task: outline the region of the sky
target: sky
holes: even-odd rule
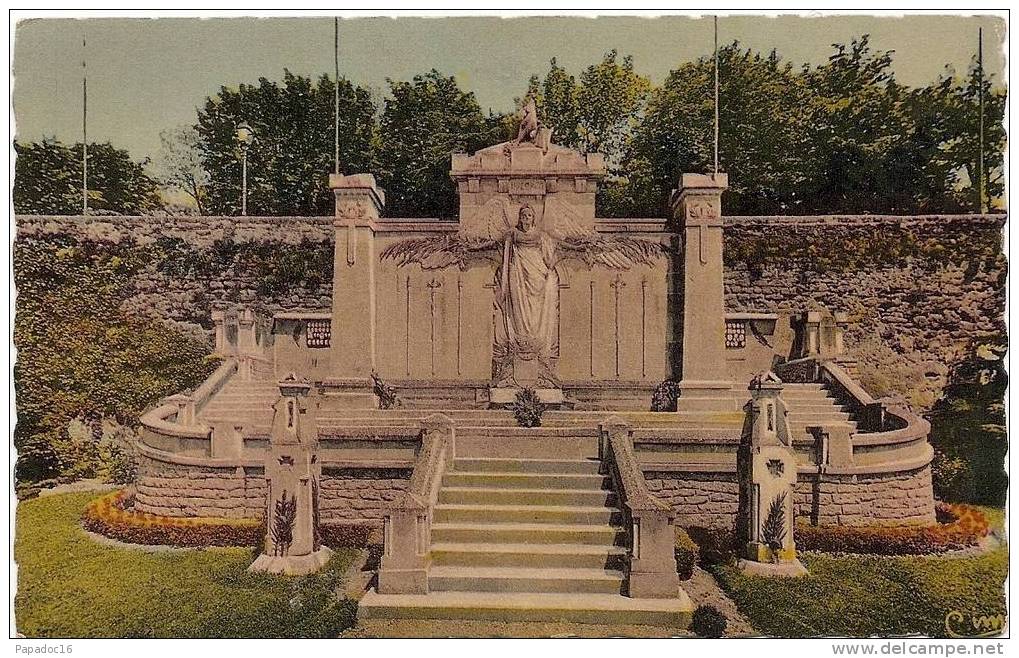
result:
[[[296,74],[316,76],[333,71],[333,19],[329,17],[282,18],[34,19],[17,24],[14,48],[14,106],[18,139],[29,141],[51,136],[70,143],[81,140],[81,83],[83,54],[88,62],[88,141],[109,141],[138,158],[158,156],[160,131],[196,121],[196,108],[222,87],[257,82],[258,78],[281,79],[284,67]],[[518,18],[467,17],[461,18],[349,18],[340,22],[340,74],[383,95],[387,78],[406,79],[434,68],[456,76],[461,86],[474,92],[483,110],[511,111],[514,97],[523,95],[530,74],[544,75],[553,56],[575,76],[611,49],[633,56],[635,69],[660,84],[678,64],[712,53],[712,20],[687,17]],[[832,52],[831,44],[869,33],[874,50],[894,50],[893,70],[899,82],[919,86],[933,81],[948,65],[965,72],[976,52],[978,27],[984,27],[985,70],[999,80],[1003,78],[1005,25],[1003,18],[946,16],[868,17],[729,16],[719,19],[719,43],[737,40],[744,46],[767,52],[773,49],[793,64],[824,62]]]

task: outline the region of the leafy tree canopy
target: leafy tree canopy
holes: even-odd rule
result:
[[[328,173],[334,170],[334,80],[324,75],[315,80],[285,71],[282,84],[262,77],[257,85],[243,84],[236,88],[223,87],[199,109],[196,127],[201,164],[209,175],[206,205],[210,214],[238,215],[241,207],[242,167],[236,133],[237,126],[245,122],[253,129],[254,139],[248,150],[248,215],[327,215],[332,213],[333,198],[328,186]],[[342,78],[339,82],[340,164],[342,173],[374,172],[375,109],[369,91]]]
[[[16,159],[13,201],[16,212],[27,214],[51,214],[66,215],[81,214],[83,208],[82,197],[83,164],[81,143],[68,145],[55,140],[44,139],[38,142],[15,142]],[[145,173],[146,160],[139,162],[133,161],[127,151],[113,147],[110,143],[90,143],[88,149],[88,173],[89,211],[96,214],[141,215],[161,209],[163,205],[159,195],[157,182]]]

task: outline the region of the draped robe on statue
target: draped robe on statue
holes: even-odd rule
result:
[[[518,228],[510,231],[505,238],[502,262],[499,275],[498,299],[503,318],[506,349],[527,360],[535,358],[547,366],[549,359],[557,357],[557,340],[559,277],[555,268],[556,242],[544,232],[533,226],[526,230]]]

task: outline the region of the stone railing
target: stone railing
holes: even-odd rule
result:
[[[200,446],[200,441],[210,442],[212,438],[212,429],[198,421],[198,414],[208,402],[234,375],[238,369],[238,361],[229,357],[209,377],[190,394],[180,393],[168,397],[155,407],[144,413],[140,418],[142,441],[150,447],[170,452],[182,452],[193,455],[210,453],[210,446]]]
[[[880,432],[886,429],[884,406],[863,389],[842,367],[832,361],[824,361],[819,363],[818,374],[819,381],[827,385],[838,401],[849,408],[851,412],[856,418],[860,432]]]
[[[627,594],[634,598],[672,598],[677,596],[679,585],[675,559],[675,513],[670,505],[652,495],[636,458],[628,424],[617,417],[611,417],[601,425],[599,450],[603,463],[610,474],[626,515],[630,554],[627,572]]]
[[[857,422],[857,431],[850,433],[847,428],[821,425],[809,429],[815,435],[816,446],[814,454],[819,469],[830,474],[865,474],[871,472],[904,471],[927,466],[933,457],[933,450],[927,441],[930,430],[930,423],[904,407],[876,400],[838,364],[832,361],[804,358],[783,363],[775,369],[784,381],[822,383],[829,389],[841,405],[847,407]]]
[[[452,462],[455,452],[455,430],[452,420],[440,413],[422,420],[421,447],[405,495],[387,511],[384,519],[383,554],[378,576],[378,592],[388,594],[424,594],[428,592],[428,573],[430,562],[431,530],[432,517],[443,475]]]

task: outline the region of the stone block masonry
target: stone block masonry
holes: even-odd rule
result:
[[[139,474],[134,505],[138,511],[165,516],[180,517],[260,518],[264,513],[267,485],[260,468],[186,466],[157,461],[143,455],[139,459]],[[381,528],[384,509],[406,489],[410,470],[390,469],[347,469],[331,470],[327,468],[323,474],[321,484],[321,520],[326,523],[348,521],[366,522]]]
[[[794,499],[798,518],[822,525],[844,525],[859,526],[874,525],[929,524],[935,521],[934,501],[931,495],[931,475],[929,466],[916,470],[891,474],[844,476],[825,474],[820,481],[814,476],[801,473],[795,490]],[[677,514],[677,524],[686,527],[713,527],[731,529],[736,518],[739,500],[736,474],[676,473],[647,472],[646,476],[649,488],[656,496],[672,505]]]

